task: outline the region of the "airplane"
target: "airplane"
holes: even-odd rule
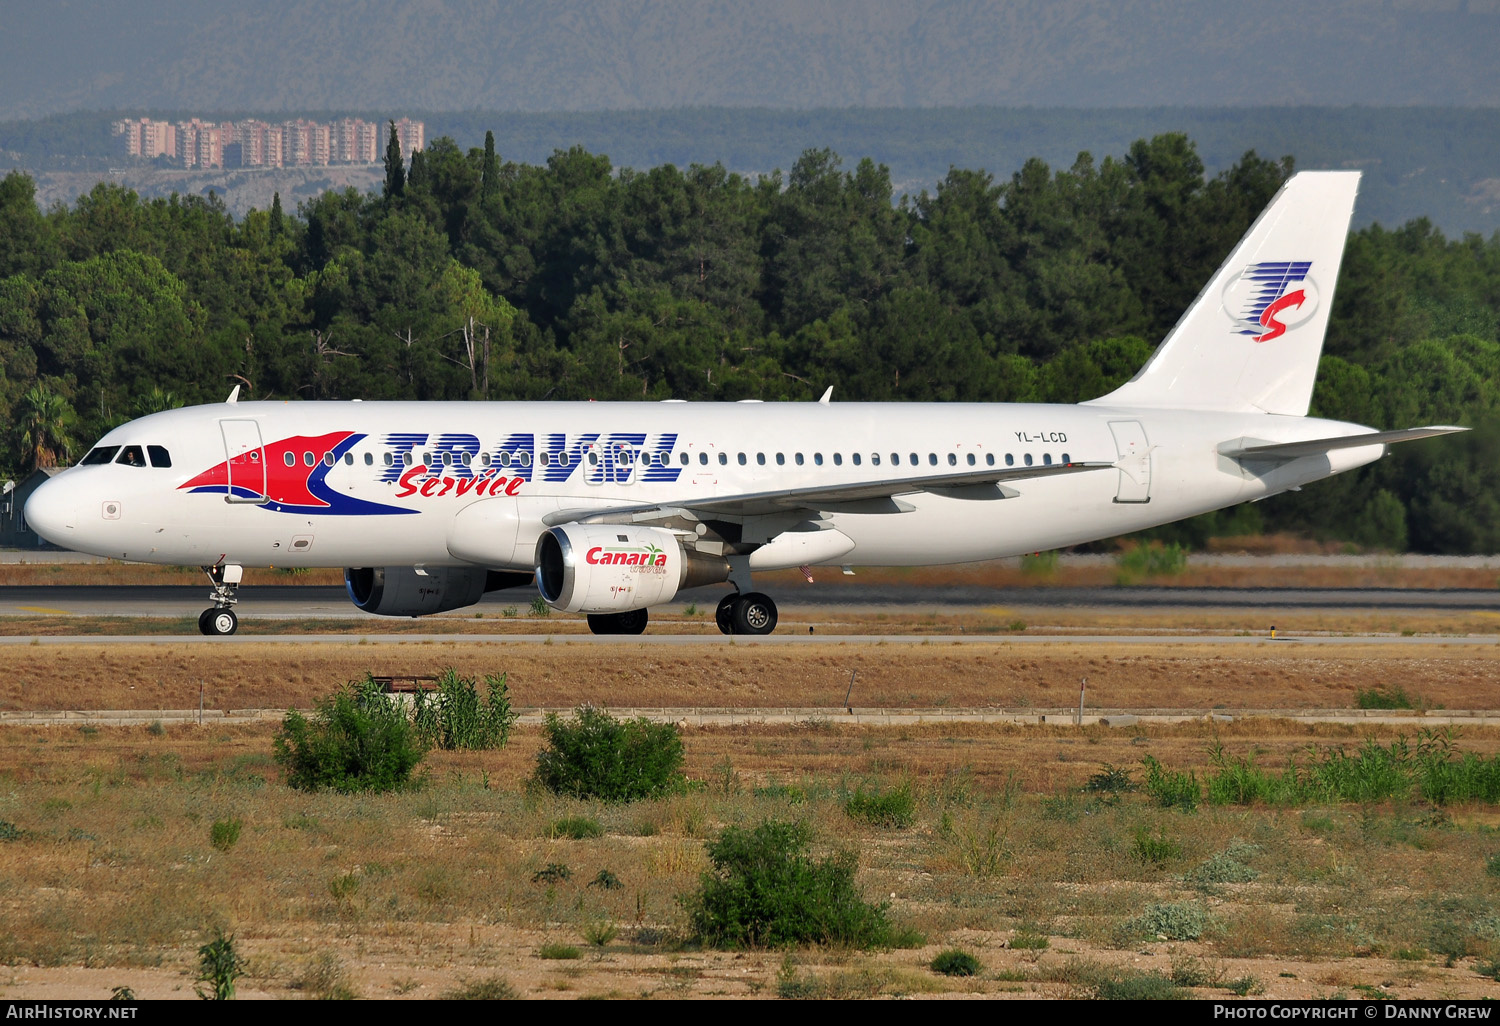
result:
[[[1463,430],[1449,425],[1387,431],[1306,416],[1359,182],[1359,172],[1301,172],[1289,178],[1136,377],[1105,396],[1075,405],[952,403],[832,403],[828,390],[818,402],[239,402],[237,386],[226,402],[154,413],[109,431],[81,461],[37,488],[25,506],[25,521],[45,539],[63,548],[126,560],[203,567],[213,586],[198,627],[206,636],[235,633],[237,589],[246,566],[342,567],[350,601],[366,613],[414,617],[470,606],[491,590],[532,583],[553,609],[584,613],[594,634],[639,634],[651,608],[686,588],[726,581],[731,587],[715,611],[725,634],[766,635],[778,624],[775,600],[752,587],[755,572],[823,565],[925,565],[986,560],[1105,539],[1290,490],[1378,460],[1389,444]]]

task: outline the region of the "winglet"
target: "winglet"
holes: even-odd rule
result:
[[[241,386],[236,384],[225,402],[231,404],[237,403]]]
[[[819,404],[826,405],[830,404],[831,397],[833,390],[833,386],[829,385],[818,401]]]

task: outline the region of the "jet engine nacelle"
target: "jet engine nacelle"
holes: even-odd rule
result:
[[[672,530],[608,525],[565,525],[542,533],[536,545],[536,580],[544,601],[565,612],[612,613],[640,609],[671,600],[680,589],[725,581],[730,573],[727,560],[686,551]]]
[[[480,567],[435,567],[419,572],[416,567],[392,567],[350,568],[345,570],[346,589],[353,604],[363,611],[380,615],[413,617],[451,610],[475,604],[488,591],[528,583],[530,575],[496,572]]]

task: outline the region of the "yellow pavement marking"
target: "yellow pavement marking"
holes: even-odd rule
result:
[[[67,610],[58,609],[49,607],[33,606],[18,606],[17,608],[24,611],[57,615],[68,615]]]

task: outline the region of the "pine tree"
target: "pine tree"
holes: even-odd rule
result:
[[[387,199],[397,198],[403,194],[406,182],[405,169],[395,122],[391,119],[388,143],[385,156],[385,177],[384,194]]]
[[[493,131],[486,131],[484,157],[481,174],[481,184],[480,193],[482,202],[488,201],[496,188],[498,173],[498,161],[495,151]]]
[[[279,237],[283,231],[283,210],[278,191],[273,194],[273,202],[269,217],[269,228],[272,238]]]

